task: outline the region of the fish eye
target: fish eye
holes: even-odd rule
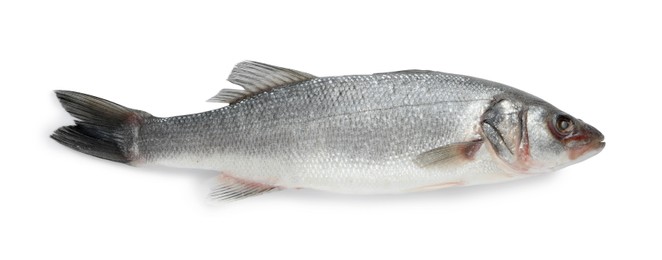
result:
[[[566,135],[572,133],[574,129],[574,122],[570,117],[563,115],[557,115],[555,119],[555,123],[554,125],[556,129],[559,134]]]

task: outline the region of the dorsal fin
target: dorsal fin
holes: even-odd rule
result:
[[[221,91],[211,98],[206,101],[209,102],[227,103],[231,104],[243,99],[252,95],[252,93],[248,91],[244,90],[236,89],[231,89],[227,88],[225,89],[221,89]]]
[[[229,89],[223,89],[215,96],[208,100],[210,102],[234,103],[252,95],[270,90],[274,88],[299,82],[315,78],[313,75],[306,73],[294,70],[270,65],[253,61],[243,61],[235,66],[228,79],[230,82],[241,86],[245,90]]]

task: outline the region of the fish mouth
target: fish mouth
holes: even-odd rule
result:
[[[597,150],[598,153],[604,149],[606,145],[606,142],[602,141],[601,141],[596,145],[595,150]]]
[[[602,141],[598,144],[599,149],[602,149],[606,146],[606,142]]]
[[[598,152],[602,151],[606,145],[606,142],[604,142],[604,136],[601,132],[594,128],[593,128],[596,134],[595,134],[597,137],[594,142],[597,143],[594,145],[594,149]]]
[[[568,155],[570,160],[582,161],[595,155],[602,151],[606,145],[604,141],[605,137],[600,131],[588,124],[584,124],[579,134],[576,135],[571,138],[572,142],[568,143],[570,148]]]
[[[582,161],[595,155],[601,152],[606,146],[606,142],[602,141],[603,137],[580,147],[570,150],[568,155],[569,159],[577,161],[577,162]]]

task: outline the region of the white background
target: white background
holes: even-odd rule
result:
[[[549,1],[548,5],[506,1],[449,3],[328,1],[322,4],[309,1],[130,1],[3,1],[0,5],[0,61],[2,166],[0,184],[0,259],[420,259],[661,259],[661,219],[660,120],[661,26],[660,9],[642,1],[607,2]],[[472,75],[508,84],[537,95],[600,129],[606,135],[607,149],[593,158],[550,175],[508,183],[406,195],[352,196],[302,190],[285,191],[252,198],[219,208],[206,205],[199,192],[202,182],[216,173],[187,170],[135,168],[79,154],[47,138],[55,128],[73,122],[58,103],[51,90],[66,89],[89,93],[161,116],[199,112],[220,107],[204,101],[229,84],[225,79],[235,63],[249,59],[297,69],[321,76],[368,73],[418,68]]]

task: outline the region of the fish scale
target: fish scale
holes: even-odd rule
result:
[[[180,123],[169,124],[161,120],[147,121],[142,129],[143,136],[151,136],[163,132],[173,132],[182,133],[176,139],[187,140],[206,135],[219,137],[200,142],[190,142],[182,149],[184,141],[174,140],[167,144],[158,139],[141,139],[139,146],[148,163],[191,168],[223,169],[236,177],[258,182],[262,182],[284,173],[264,170],[272,167],[293,176],[270,184],[277,186],[294,187],[303,185],[296,178],[321,179],[336,175],[359,176],[366,172],[373,172],[370,177],[402,176],[403,180],[393,180],[403,184],[409,178],[407,172],[426,170],[411,165],[411,158],[424,151],[451,143],[465,141],[472,136],[477,118],[468,118],[461,113],[453,113],[448,111],[463,111],[474,107],[485,108],[494,94],[487,91],[476,92],[477,86],[464,84],[456,75],[422,72],[414,72],[410,74],[353,76],[318,78],[274,90],[254,97],[231,106],[193,116],[175,117],[164,120]],[[343,178],[338,178],[338,182],[327,186],[340,185],[350,193],[352,189]],[[196,121],[211,122],[210,127],[202,127]],[[195,162],[185,161],[189,157],[203,158]],[[258,158],[266,158],[263,162],[257,163]],[[432,181],[436,183],[447,181],[442,179]],[[372,183],[358,183],[363,187]],[[479,97],[473,101],[466,97]]]
[[[109,101],[76,92],[58,91],[58,96],[66,110],[83,122],[104,123],[102,127],[91,127],[82,123],[61,128],[52,137],[58,141],[81,152],[138,166],[160,165],[221,171],[221,176],[212,180],[210,190],[215,200],[232,200],[287,188],[306,188],[347,193],[399,193],[510,180],[545,172],[572,164],[576,158],[584,159],[598,153],[604,147],[603,136],[593,127],[573,118],[539,98],[505,85],[473,77],[430,71],[414,70],[362,75],[318,77],[299,71],[248,61],[237,65],[228,79],[245,89],[223,89],[209,101],[231,103],[225,107],[197,114],[160,118],[141,111],[125,108]],[[583,138],[581,145],[573,142],[577,135]],[[124,137],[123,133],[133,133],[137,138]],[[127,123],[125,118],[139,118],[133,123]],[[94,113],[114,118],[107,121]],[[571,152],[575,159],[568,159]]]

